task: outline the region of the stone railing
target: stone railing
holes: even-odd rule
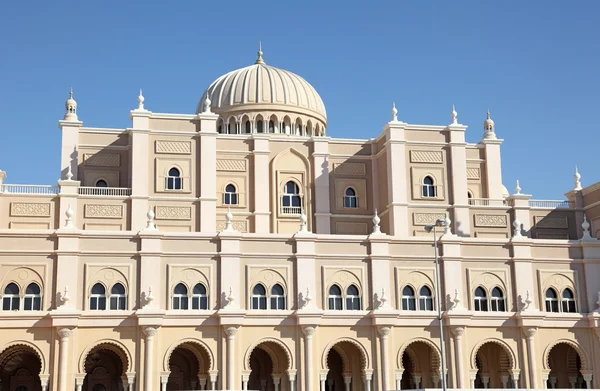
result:
[[[554,209],[560,208],[561,209],[565,209],[574,208],[574,204],[572,202],[565,200],[529,200],[529,206],[533,208]]]
[[[129,197],[131,194],[131,188],[102,187],[79,187],[78,192],[79,190],[79,195],[90,196],[98,196],[121,197]]]
[[[474,206],[507,206],[509,205],[507,200],[503,199],[499,199],[479,198],[469,198],[468,201],[469,205]]]
[[[9,194],[22,194],[45,195],[55,195],[59,193],[59,186],[43,185],[32,185],[10,184],[4,184],[0,186],[0,193]]]

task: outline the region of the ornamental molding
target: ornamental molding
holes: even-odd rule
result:
[[[473,168],[469,167],[468,169],[467,167],[467,179],[480,179],[480,169],[478,168]]]
[[[366,175],[366,165],[363,163],[357,163],[346,162],[342,163],[334,163],[333,170],[334,168],[334,174],[339,175],[351,175],[362,176]]]
[[[479,214],[474,215],[475,223],[475,227],[507,227],[507,215],[497,215]]]
[[[564,229],[568,229],[568,220],[566,216],[557,217],[539,216],[534,216],[534,220],[536,228],[541,228]]]
[[[246,168],[247,164],[245,159],[217,159],[216,164],[216,171],[227,171],[244,172],[248,169]]]
[[[92,204],[85,204],[84,214],[86,218],[123,218],[123,205],[114,205]]]
[[[191,154],[191,141],[177,141],[157,140],[155,145],[155,149],[156,153],[171,154]]]
[[[413,213],[413,224],[416,226],[422,226],[435,224],[438,219],[442,218],[446,218],[446,213]]]
[[[560,240],[562,239],[566,240],[570,238],[569,237],[568,233],[537,233],[536,236],[537,239],[556,239]]]
[[[191,207],[185,207],[163,206],[155,206],[155,219],[160,220],[191,220]]]
[[[434,163],[438,164],[443,163],[443,151],[413,150],[410,150],[410,159],[412,163]]]
[[[10,213],[11,216],[34,217],[49,217],[51,209],[50,208],[50,203],[29,203],[11,202]]]
[[[111,167],[120,167],[120,154],[95,153],[89,154],[85,153],[84,156],[84,165],[88,166]]]
[[[232,220],[233,229],[236,231],[243,233],[247,233],[248,231],[248,225],[246,220],[234,220],[233,222]],[[226,221],[224,220],[217,220],[216,224],[216,228],[217,232],[220,232],[224,230],[226,226]]]

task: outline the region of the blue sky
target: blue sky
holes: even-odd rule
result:
[[[423,124],[448,124],[452,103],[457,107],[460,122],[467,125],[467,141],[480,141],[486,110],[490,108],[498,137],[504,139],[502,165],[504,182],[511,192],[518,178],[524,191],[539,199],[560,199],[572,187],[574,166],[578,164],[584,186],[600,180],[594,164],[600,136],[596,128],[600,102],[600,26],[597,22],[600,6],[599,1],[467,1],[413,1],[342,1],[136,2],[114,1],[80,2],[3,2],[0,8],[0,128],[1,135],[0,168],[8,173],[7,183],[53,184],[58,179],[61,135],[56,123],[64,115],[64,102],[72,85],[79,105],[78,116],[89,127],[130,127],[129,111],[135,107],[138,88],[143,87],[147,109],[157,112],[193,113],[205,88],[222,73],[254,63],[259,39],[263,42],[264,58],[268,64],[293,71],[308,80],[322,96],[328,112],[328,135],[335,137],[369,138],[377,136],[390,117],[391,102],[395,100],[401,121]]]

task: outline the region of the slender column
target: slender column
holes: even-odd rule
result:
[[[381,345],[381,350],[382,386],[383,390],[389,390],[388,384],[389,374],[389,362],[388,358],[389,354],[388,345],[388,337],[392,329],[391,327],[385,326],[378,329],[380,335]]]
[[[519,370],[512,370],[510,375],[511,375],[513,386],[514,389],[518,389],[519,387],[519,383],[520,373],[517,371]]]
[[[81,379],[76,379],[76,390],[78,391],[82,391],[83,381],[83,379],[79,380]]]
[[[586,383],[586,388],[588,389],[592,389],[592,373],[582,373],[583,379]]]
[[[57,331],[60,337],[59,352],[58,375],[58,391],[67,391],[68,388],[67,383],[67,375],[69,352],[69,338],[73,335],[73,330],[70,328],[61,328]]]
[[[226,360],[227,365],[226,372],[226,379],[227,389],[231,390],[235,389],[234,371],[235,349],[235,336],[239,328],[235,326],[229,326],[225,328],[226,338],[226,347],[227,351]]]
[[[153,362],[154,356],[153,352],[154,344],[154,338],[158,331],[157,327],[144,327],[143,332],[146,337],[144,363],[145,361],[144,376],[144,390],[153,390],[152,382],[153,368]]]
[[[475,388],[475,381],[477,373],[476,370],[475,372],[471,372],[469,376],[470,376],[470,388],[473,389]]]
[[[273,377],[274,391],[279,391],[279,387],[281,379],[281,377],[280,376],[276,376],[274,375]]]
[[[461,389],[464,388],[464,372],[463,365],[462,342],[462,338],[465,331],[465,327],[453,327],[452,331],[454,335],[455,350],[456,376],[457,380],[456,382],[457,388]]]
[[[133,388],[135,379],[134,375],[127,375],[127,383],[128,391],[133,391]]]
[[[509,377],[506,375],[502,376],[500,376],[500,380],[502,384],[502,388],[506,389],[507,387],[508,389],[508,381]]]
[[[205,378],[199,378],[200,390],[204,390],[206,389],[207,379]]]
[[[305,391],[312,391],[312,373],[314,369],[313,367],[312,360],[313,353],[312,350],[312,338],[316,330],[314,326],[303,327],[303,332],[305,336],[305,383]],[[322,382],[322,389],[324,386],[324,379]],[[325,391],[324,389],[320,391]]]
[[[46,391],[48,390],[48,386],[49,376],[47,375],[40,375],[40,379],[42,391]],[[0,385],[0,391],[1,389],[1,383]]]
[[[420,389],[420,385],[422,378],[422,376],[413,376],[414,381],[415,383],[416,389]]]
[[[433,375],[432,377],[431,375],[432,382],[434,386],[434,388],[438,388],[439,386],[440,379],[441,379],[439,375]]]
[[[242,390],[244,391],[248,390],[247,389],[249,378],[249,374],[243,374],[242,377]]]
[[[295,388],[296,374],[294,373],[288,373],[288,376],[290,384],[290,391],[296,391]]]
[[[161,382],[161,391],[166,391],[168,380],[168,376],[161,376],[160,380]]]
[[[576,384],[577,378],[576,376],[569,376],[568,378],[572,389],[574,389],[576,388]]]
[[[546,389],[548,388],[549,373],[542,373],[543,388]],[[550,388],[554,388],[551,377],[550,380]],[[552,378],[556,379],[555,377]]]
[[[210,374],[211,390],[216,390],[217,375],[215,374]]]
[[[334,380],[330,378],[330,379],[327,380],[328,391],[333,391],[334,381]]]
[[[539,386],[537,381],[535,355],[536,357],[534,346],[534,336],[536,332],[537,328],[529,328],[525,330],[527,344],[528,358],[529,368],[530,384],[530,388],[536,389],[540,387]]]
[[[402,377],[404,370],[400,370],[396,372],[396,390],[401,390],[401,383]]]
[[[367,373],[369,374],[364,374],[363,379],[365,383],[365,391],[371,391],[371,387],[372,373]]]
[[[321,374],[320,377],[320,391],[327,391],[326,386],[326,380],[327,374]]]
[[[351,375],[344,375],[345,391],[351,391],[351,382],[352,378]],[[384,389],[385,391],[385,388]]]
[[[486,389],[488,388],[489,380],[490,382],[490,377],[488,376],[482,376],[481,379],[485,390]]]

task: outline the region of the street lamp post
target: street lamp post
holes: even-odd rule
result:
[[[433,232],[434,247],[435,255],[435,274],[436,284],[435,288],[436,292],[436,305],[437,307],[440,338],[441,370],[442,391],[447,391],[446,371],[444,339],[442,317],[441,300],[440,274],[438,252],[438,245],[437,240],[436,227],[444,227],[448,224],[445,218],[440,218],[436,220],[435,224],[425,226],[425,230],[428,232]]]

